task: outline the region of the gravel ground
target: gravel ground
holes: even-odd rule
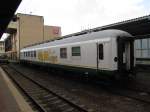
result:
[[[59,76],[51,75],[51,73],[44,72],[36,69],[24,67],[17,65],[13,65],[13,67],[17,67],[18,70],[25,73],[29,76],[33,78],[36,78],[39,82],[44,80],[45,82],[45,86],[46,86],[51,89],[52,88],[54,88],[59,91],[65,93],[65,95],[78,102],[81,104],[83,104],[96,112],[149,112],[150,110],[150,105],[142,102],[125,97],[121,96],[106,92],[105,90],[95,85],[95,86],[91,84],[78,82],[69,78],[64,78]],[[42,78],[41,76],[42,74]],[[138,78],[139,80],[139,77]]]
[[[146,71],[148,72],[138,72],[136,77],[136,81],[135,79],[134,81],[129,83],[129,88],[131,88],[139,90],[146,92],[150,94],[150,71]]]

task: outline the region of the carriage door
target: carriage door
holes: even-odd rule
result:
[[[97,43],[97,69],[101,69],[105,68],[104,54],[104,43]]]
[[[129,42],[125,42],[123,45],[123,65],[125,70],[130,70],[130,43]]]
[[[134,62],[134,57],[133,44],[133,40],[120,40],[122,41],[118,42],[118,59],[119,57],[118,62],[118,66],[119,70],[123,70],[128,71],[132,69],[134,65],[133,66]]]

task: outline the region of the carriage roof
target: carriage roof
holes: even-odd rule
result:
[[[49,41],[51,42],[35,45],[21,49],[23,50],[27,50],[39,48],[44,47],[54,46],[64,44],[66,44],[80,42],[86,41],[100,39],[104,39],[105,41],[105,38],[117,38],[118,36],[121,37],[132,37],[130,34],[124,31],[120,30],[116,30],[112,29],[114,30],[106,30],[95,32],[90,32],[86,34],[75,36],[70,37],[66,38],[63,38],[59,40]]]

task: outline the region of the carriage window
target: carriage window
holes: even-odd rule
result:
[[[30,51],[30,57],[32,57],[32,51]]]
[[[67,58],[67,48],[60,48],[60,58]]]
[[[104,58],[103,48],[103,44],[99,44],[99,59],[103,60]]]
[[[28,57],[30,57],[30,50],[28,53]]]
[[[32,57],[34,57],[34,51],[32,51]]]
[[[34,57],[36,57],[36,51],[34,51]]]
[[[33,51],[30,52],[30,57],[33,57]]]
[[[34,57],[34,51],[32,51],[32,57]]]
[[[80,47],[79,46],[77,47],[72,47],[72,56],[81,56]]]
[[[29,53],[29,57],[31,57],[31,50]]]
[[[31,51],[31,57],[33,57],[33,51]]]

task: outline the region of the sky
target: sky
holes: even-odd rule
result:
[[[16,12],[17,13],[23,13],[28,14],[39,15],[44,17],[44,25],[60,26],[62,31],[62,35],[65,35],[81,31],[87,29],[89,29],[118,22],[142,16],[149,15],[150,13],[150,0],[22,0],[22,1]]]

